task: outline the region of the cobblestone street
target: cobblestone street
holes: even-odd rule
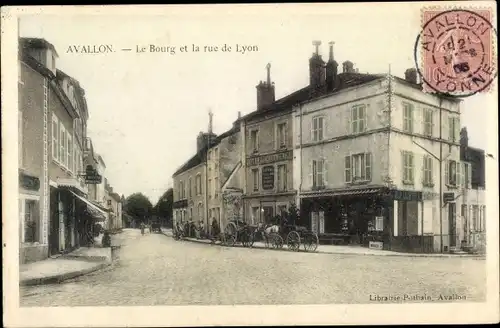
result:
[[[232,248],[178,241],[161,234],[147,234],[142,237],[139,230],[125,229],[122,234],[114,236],[122,246],[116,252],[116,258],[112,266],[98,272],[59,284],[20,288],[21,306],[69,306],[164,305],[297,304],[357,303],[369,303],[384,302],[384,297],[402,297],[428,296],[434,301],[439,301],[439,296],[455,298],[460,297],[470,301],[484,301],[486,287],[485,260],[470,258],[412,258],[408,257],[343,255],[300,253],[236,247]]]

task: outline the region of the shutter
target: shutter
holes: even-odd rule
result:
[[[328,130],[329,122],[329,116],[328,114],[323,116],[323,139],[325,140],[329,138]]]
[[[470,189],[471,189],[471,183],[472,179],[471,170],[471,165],[469,164],[467,165],[468,175],[468,180],[467,184],[468,184],[467,188]]]
[[[347,108],[344,113],[345,115],[345,121],[346,127],[345,125],[346,131],[346,135],[349,135],[353,133],[351,126],[351,108]]]
[[[418,160],[417,163],[421,163],[421,171],[420,169],[421,175],[421,180],[420,178],[421,183],[425,185],[425,175],[426,159],[426,155],[422,155],[422,161]],[[423,123],[422,126],[423,128]],[[418,157],[420,157],[419,155]]]
[[[410,180],[413,184],[415,181],[415,156],[413,152],[409,153],[410,175]],[[412,125],[413,127],[413,124]]]
[[[19,226],[20,232],[19,236],[20,238],[20,242],[23,243],[25,238],[24,234],[25,214],[24,210],[25,208],[25,199],[23,198],[19,198]]]
[[[454,129],[455,137],[455,142],[459,142],[460,130],[460,121],[459,117],[455,117],[454,121],[454,125],[455,131]]]
[[[404,183],[407,179],[407,177],[405,175],[405,170],[406,172],[405,165],[405,151],[401,151],[401,170],[402,168],[401,174],[402,180]]]
[[[440,108],[441,112],[441,128],[440,126],[441,132],[441,138],[444,140],[448,140],[449,138],[449,132],[448,123],[449,125],[448,117],[448,113],[445,111],[441,109]],[[438,114],[439,116],[439,111]]]
[[[372,157],[371,153],[365,153],[365,174],[366,180],[371,181],[372,177],[371,173],[372,171],[371,161]]]
[[[370,106],[371,105],[367,104],[366,105],[362,107],[362,112],[364,124],[362,131],[367,131],[368,129],[369,122],[368,119],[368,114]],[[371,127],[371,124],[370,125]]]
[[[323,160],[323,178],[324,186],[327,187],[328,185],[328,160],[324,159]]]
[[[444,170],[445,180],[445,185],[449,185],[449,161],[444,161],[444,166],[445,166]],[[443,165],[443,163],[440,164]]]
[[[309,171],[308,180],[308,184],[312,189],[313,185],[313,161],[312,159],[309,163]]]
[[[314,117],[312,118],[311,118],[309,126],[310,132],[310,138],[309,142],[313,142],[314,140],[314,121],[315,121]]]
[[[416,109],[418,118],[417,122],[417,126],[420,127],[420,131],[416,131],[416,132],[421,134],[425,134],[425,109],[421,107],[417,107]]]
[[[345,182],[348,183],[352,181],[352,169],[351,160],[351,156],[346,156],[345,159]]]

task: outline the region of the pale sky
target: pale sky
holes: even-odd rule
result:
[[[228,7],[216,6],[220,12],[209,11],[177,10],[170,13],[160,10],[154,15],[134,11],[136,15],[54,15],[42,14],[23,17],[20,22],[20,36],[44,38],[55,46],[59,54],[57,67],[78,80],[85,90],[90,116],[87,135],[92,138],[96,151],[102,155],[107,167],[107,177],[116,192],[127,196],[135,192],[144,192],[154,204],[162,193],[172,185],[172,174],[195,153],[197,134],[207,129],[209,107],[214,113],[214,132],[219,134],[230,128],[240,110],[243,116],[256,108],[256,84],[266,78],[265,64],[271,62],[271,76],[276,86],[276,99],[280,98],[308,84],[308,61],[313,51],[312,40],[322,40],[321,53],[327,59],[329,41],[335,41],[335,58],[340,63],[350,59],[362,73],[386,73],[390,63],[392,74],[402,77],[407,68],[414,67],[413,54],[415,40],[419,32],[420,8],[417,4],[387,4],[362,8],[356,4],[324,7],[312,6],[307,10],[293,10],[293,6],[261,6],[263,11],[243,9],[228,11]],[[467,98],[463,104],[462,126],[468,126],[470,144],[496,154],[496,150],[487,148],[488,132],[484,124],[492,110],[491,101],[496,99],[493,92],[488,95],[477,95]],[[108,54],[85,54],[67,53],[68,46],[111,44],[117,52]],[[233,48],[233,52],[191,53],[192,43],[199,46],[228,44]],[[175,54],[161,53],[136,53],[136,47],[150,45],[175,46]],[[259,51],[243,54],[234,52],[236,45],[256,45]],[[187,44],[189,52],[183,54],[178,48]],[[120,48],[132,48],[131,52],[121,52]]]

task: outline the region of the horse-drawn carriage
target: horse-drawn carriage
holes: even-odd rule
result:
[[[266,224],[268,225],[261,224],[253,231],[251,245],[256,241],[263,240],[267,248],[282,249],[285,243],[290,251],[299,251],[301,243],[305,251],[313,252],[317,249],[319,242],[317,234],[304,227],[292,224],[287,224],[287,221],[278,217],[275,224]]]
[[[237,243],[241,243],[245,247],[251,247],[253,243],[252,240],[252,234],[255,227],[251,226],[245,222],[237,219],[232,219],[234,220],[230,220],[222,233],[221,243],[228,246],[233,246]]]
[[[161,233],[161,225],[159,221],[155,221],[151,223],[151,231],[154,232]]]

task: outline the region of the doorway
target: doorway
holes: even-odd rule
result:
[[[457,246],[456,237],[456,204],[454,203],[449,203],[448,208],[448,212],[449,232],[449,239],[450,237],[449,243],[451,249],[451,247],[455,247]]]

